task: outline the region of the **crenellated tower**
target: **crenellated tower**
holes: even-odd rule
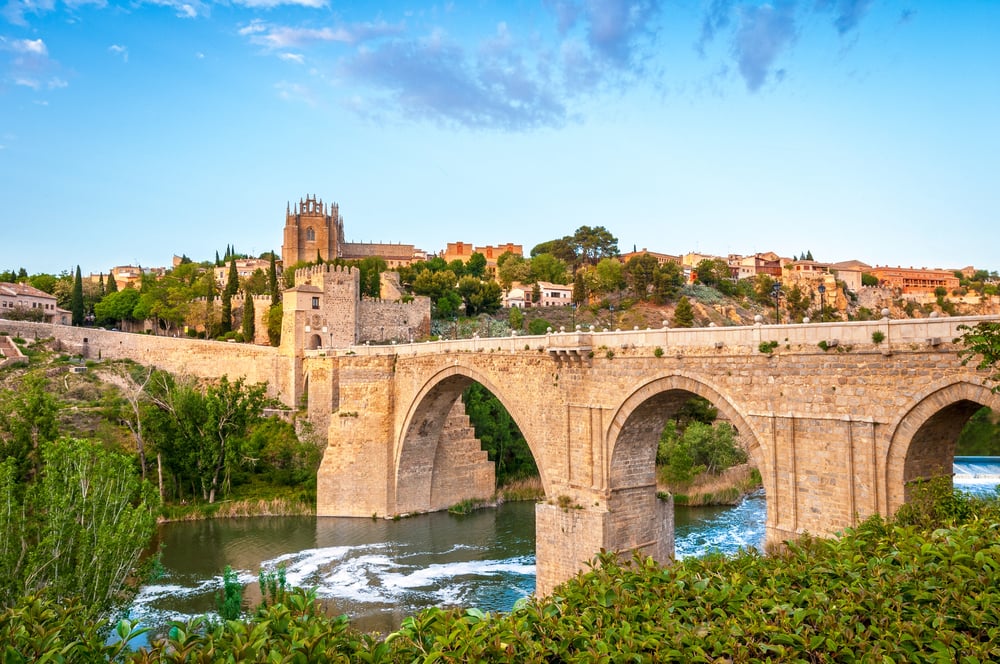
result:
[[[286,204],[286,223],[284,229],[282,252],[283,266],[288,267],[300,261],[315,262],[318,256],[325,260],[331,260],[342,255],[341,246],[343,239],[343,219],[340,214],[338,204],[325,205],[322,200],[313,195],[302,199],[295,205]]]

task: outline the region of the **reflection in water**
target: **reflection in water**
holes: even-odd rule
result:
[[[508,503],[494,510],[484,510],[462,517],[438,513],[397,520],[320,517],[266,517],[211,520],[166,524],[160,529],[166,577],[143,588],[133,607],[132,615],[148,625],[160,626],[215,610],[215,595],[221,587],[221,572],[229,564],[247,586],[247,599],[252,606],[260,600],[255,578],[259,569],[274,570],[283,565],[290,584],[315,589],[331,613],[348,613],[359,630],[386,632],[396,629],[404,617],[430,606],[464,606],[504,612],[535,589],[534,503]],[[675,518],[675,549],[678,558],[716,552],[733,555],[741,548],[762,547],[765,538],[766,498],[760,491],[734,507],[677,508]],[[976,460],[958,457],[956,463],[955,487],[979,494],[992,493],[999,479],[993,473],[1000,465],[997,459]]]

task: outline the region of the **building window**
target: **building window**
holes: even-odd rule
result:
[[[306,229],[306,240],[309,241],[315,241],[315,233],[314,228],[310,227]]]
[[[319,301],[319,297],[312,297],[312,308],[314,309],[318,309],[320,308]]]

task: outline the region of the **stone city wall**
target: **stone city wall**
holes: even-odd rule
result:
[[[225,375],[232,379],[244,378],[249,383],[268,383],[268,395],[284,400],[285,392],[285,358],[279,358],[276,348],[265,346],[107,331],[102,329],[12,321],[0,319],[0,330],[30,340],[55,338],[64,352],[90,360],[113,359],[129,359],[148,366],[154,366],[172,373],[203,378],[217,378]]]

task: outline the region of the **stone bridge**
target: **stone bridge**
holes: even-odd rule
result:
[[[749,327],[556,333],[540,337],[512,337],[307,351],[301,363],[310,419],[329,430],[329,444],[318,476],[319,515],[384,516],[442,509],[464,497],[493,490],[478,461],[456,451],[447,423],[464,388],[480,382],[501,401],[524,435],[538,465],[547,500],[536,508],[537,592],[544,594],[583,567],[600,549],[640,553],[664,562],[673,555],[673,505],[656,497],[655,454],[661,429],[685,401],[695,395],[708,399],[735,428],[762,476],[767,497],[767,540],[776,542],[802,533],[831,534],[873,514],[891,515],[906,499],[908,481],[950,473],[957,435],[973,412],[983,405],[1000,409],[1000,398],[989,390],[984,373],[961,365],[954,342],[959,323],[975,324],[974,317]]]
[[[640,553],[665,562],[673,555],[672,503],[656,498],[654,461],[658,438],[667,419],[692,395],[704,397],[733,425],[762,476],[767,497],[767,537],[775,542],[804,533],[831,534],[873,514],[891,515],[906,499],[908,481],[950,473],[957,434],[981,404],[1000,410],[1000,397],[990,391],[985,372],[961,365],[955,340],[958,324],[975,324],[981,317],[839,323],[594,332],[310,350],[284,339],[305,339],[309,320],[289,320],[281,348],[168,338],[0,320],[0,331],[26,338],[56,338],[64,350],[96,359],[126,357],[172,371],[207,377],[227,375],[269,384],[269,392],[291,406],[307,403],[309,418],[319,431],[328,430],[328,444],[318,476],[318,514],[371,517],[444,509],[459,500],[493,493],[492,467],[475,441],[457,402],[465,387],[477,381],[498,397],[524,434],[539,469],[547,500],[536,507],[537,593],[544,594],[576,572],[601,549]]]

